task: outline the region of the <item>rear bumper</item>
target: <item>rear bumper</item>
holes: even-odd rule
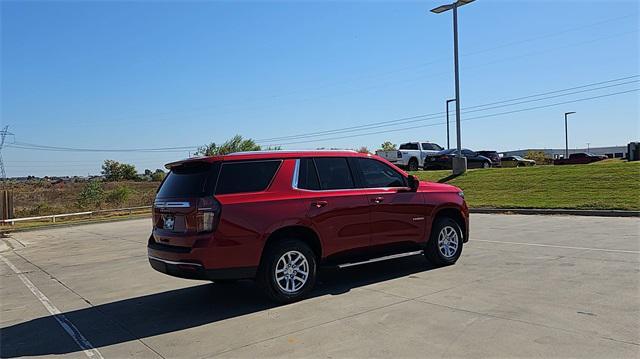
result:
[[[201,264],[193,262],[185,262],[169,260],[149,255],[148,256],[149,261],[152,268],[162,273],[176,277],[188,279],[209,280],[215,280],[244,279],[254,278],[257,270],[257,267],[246,267],[215,269],[205,269]]]
[[[246,266],[236,261],[230,262],[226,262],[222,259],[226,254],[223,248],[196,248],[167,245],[156,243],[151,235],[149,239],[147,247],[148,259],[152,268],[158,271],[171,276],[189,279],[212,280],[235,279],[249,279],[255,277],[257,270],[257,266],[252,266],[252,263],[246,263],[250,266]]]

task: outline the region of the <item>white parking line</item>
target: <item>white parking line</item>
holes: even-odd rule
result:
[[[89,358],[104,358],[101,354],[80,332],[66,317],[35,285],[6,258],[0,254],[0,259],[14,272],[25,285],[54,317],[59,324],[72,338]]]
[[[547,247],[569,249],[584,250],[595,251],[610,252],[625,253],[640,254],[640,251],[626,250],[611,249],[597,248],[579,247],[567,246],[554,245],[531,243],[514,242],[504,241],[496,241],[488,240],[472,239],[471,242],[482,242],[495,243],[506,244],[523,245],[530,246]]]

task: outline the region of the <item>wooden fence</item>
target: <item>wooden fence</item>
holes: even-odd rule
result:
[[[0,220],[5,220],[14,218],[14,200],[13,191],[5,190],[0,190]]]

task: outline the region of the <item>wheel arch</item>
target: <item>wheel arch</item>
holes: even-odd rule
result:
[[[323,251],[322,244],[318,235],[313,229],[302,225],[289,225],[277,229],[270,234],[265,241],[261,255],[261,259],[264,254],[266,249],[278,241],[284,239],[297,239],[302,241],[310,247],[316,256],[318,262],[322,259]]]
[[[444,206],[439,208],[434,212],[433,219],[431,225],[431,231],[433,227],[433,223],[439,218],[447,217],[453,219],[460,227],[463,232],[464,238],[463,242],[467,242],[469,238],[468,239],[469,230],[467,221],[463,213],[462,209],[455,206]]]

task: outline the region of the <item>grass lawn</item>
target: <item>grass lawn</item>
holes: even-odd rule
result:
[[[469,207],[522,208],[602,209],[640,210],[640,162],[627,162],[619,160],[606,160],[600,162],[584,165],[542,166],[519,168],[502,168],[470,170],[465,174],[447,182],[464,190]],[[451,171],[418,171],[412,173],[422,180],[437,181],[451,174]]]

